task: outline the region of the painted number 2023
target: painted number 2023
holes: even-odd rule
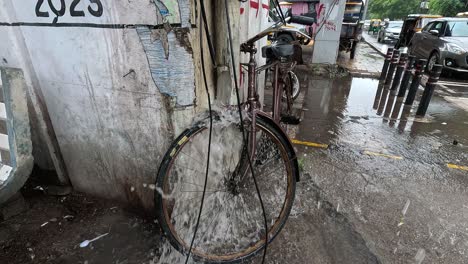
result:
[[[66,11],[66,5],[65,0],[61,0],[58,8],[52,0],[47,0],[50,9],[55,16],[53,24],[57,22],[58,18],[64,15]],[[88,1],[89,3],[87,10],[91,15],[97,17],[101,17],[103,13],[103,6],[100,0],[83,0],[84,1]],[[77,0],[73,0],[70,6],[70,15],[73,17],[82,17],[86,16],[85,10],[79,10],[77,6],[82,0]],[[45,1],[46,0],[38,0],[36,5],[35,12],[37,17],[49,17],[49,11],[42,11],[42,7]]]

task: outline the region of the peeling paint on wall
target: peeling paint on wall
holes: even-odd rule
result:
[[[192,50],[189,37],[189,30],[182,28],[173,29],[166,23],[164,29],[151,29],[143,26],[136,29],[145,50],[153,79],[160,92],[168,96],[175,98],[176,106],[189,106],[194,104],[195,96],[194,69],[193,63],[185,63],[193,60],[192,54]],[[187,27],[190,27],[190,4],[188,0],[177,1],[173,0],[159,1],[154,2],[160,13],[164,16],[164,21],[173,23],[176,21]]]
[[[156,0],[155,3],[159,10],[161,15],[164,17],[167,22],[172,23],[181,23],[179,7],[179,4],[177,0]]]
[[[144,48],[150,67],[151,74],[156,85],[160,91],[162,93],[175,98],[177,106],[186,106],[193,105],[195,97],[194,70],[194,64],[186,62],[192,60],[192,55],[182,46],[179,43],[174,32],[164,33],[164,29],[155,31],[159,32],[151,33],[155,30],[151,30],[145,27],[140,27],[136,29]],[[160,35],[156,40],[151,37],[155,34]]]
[[[195,111],[193,107],[181,107],[174,110],[174,106],[189,106],[194,104],[196,84],[200,83],[198,61],[192,54],[198,50],[196,35],[191,25],[193,0],[165,1],[103,1],[102,16],[73,16],[69,7],[71,1],[67,1],[67,11],[53,24],[53,17],[42,17],[35,14],[36,0],[1,0],[0,5],[0,34],[5,41],[0,42],[0,63],[25,70],[25,77],[32,90],[41,91],[73,186],[76,190],[109,198],[117,199],[149,209],[153,208],[153,191],[141,188],[142,184],[154,182],[159,162],[174,136],[175,129],[186,126]],[[177,18],[172,25],[160,14],[165,6],[158,6],[157,2],[176,3],[170,8],[177,8]],[[46,0],[40,11],[52,13]],[[78,5],[79,10],[87,10],[88,1],[80,1],[84,6]]]

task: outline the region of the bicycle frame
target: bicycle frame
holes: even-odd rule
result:
[[[280,84],[278,77],[282,71],[280,61],[275,61],[271,64],[262,66],[257,69],[257,63],[255,57],[257,50],[255,42],[272,33],[284,31],[293,32],[310,39],[310,37],[296,29],[285,29],[280,27],[285,24],[281,22],[278,22],[261,32],[241,45],[240,51],[249,54],[249,62],[244,64],[248,69],[248,83],[247,100],[244,104],[246,110],[251,118],[251,124],[249,124],[249,129],[248,148],[251,160],[255,160],[257,143],[256,117],[260,115],[269,118],[275,126],[279,128],[288,140],[290,145],[292,145],[284,129],[280,124],[281,99],[282,97],[283,83]],[[257,73],[267,69],[273,69],[273,110],[271,115],[270,115],[263,111],[260,103],[258,94],[256,90],[257,86]],[[290,100],[290,96],[287,92],[288,100]],[[291,19],[287,18],[285,22],[289,21]],[[243,170],[245,174],[247,171]]]
[[[283,128],[280,124],[281,114],[280,116],[283,86],[283,82],[279,82],[280,71],[281,63],[278,61],[274,61],[273,63],[257,68],[257,63],[255,57],[257,50],[254,44],[248,42],[241,45],[241,51],[249,54],[249,63],[242,64],[248,67],[247,99],[244,105],[251,118],[251,123],[249,126],[250,130],[249,139],[249,144],[248,148],[252,160],[254,160],[256,155],[257,136],[256,132],[256,117],[259,115],[267,117],[273,121],[276,125],[286,135]],[[273,69],[273,103],[272,114],[270,115],[262,110],[262,107],[259,101],[259,97],[256,89],[257,87],[257,73],[267,69]],[[287,91],[288,100],[290,100],[290,96]]]

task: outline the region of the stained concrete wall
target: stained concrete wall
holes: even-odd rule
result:
[[[142,186],[154,182],[160,161],[171,140],[190,123],[194,114],[206,108],[204,89],[201,84],[198,37],[194,0],[118,1],[99,0],[94,3],[82,0],[74,9],[68,0],[62,8],[59,1],[52,1],[52,7],[47,1],[33,0],[2,0],[0,4],[0,65],[24,69],[27,84],[38,93],[47,110],[72,185],[77,190],[152,208],[153,191]],[[213,90],[213,74],[209,71],[210,90]]]
[[[269,0],[251,0],[246,2],[234,1],[228,1],[233,40],[234,54],[236,64],[235,69],[237,72],[238,81],[240,89],[241,101],[245,100],[247,92],[247,71],[241,67],[240,63],[247,63],[249,60],[248,54],[241,53],[239,50],[240,44],[246,41],[270,26],[268,19]],[[233,105],[236,104],[235,88],[232,77],[231,60],[228,43],[227,32],[227,25],[224,7],[224,1],[215,1],[215,20],[217,63],[217,98],[220,103]],[[255,57],[258,66],[264,65],[266,60],[261,55],[261,47],[266,45],[268,39],[264,38],[256,42],[256,46],[258,51]],[[257,85],[260,101],[263,101],[264,79],[264,71],[258,75],[257,81]]]

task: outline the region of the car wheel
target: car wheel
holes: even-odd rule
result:
[[[433,70],[434,66],[434,65],[439,64],[440,58],[438,53],[437,52],[433,52],[429,58],[428,60],[427,67],[427,71],[430,72]]]

